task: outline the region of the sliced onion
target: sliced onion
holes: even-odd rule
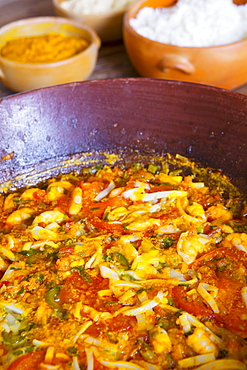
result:
[[[113,181],[111,181],[107,187],[108,188],[106,188],[97,195],[94,199],[95,201],[99,201],[101,200],[109,194],[115,187],[115,185]]]
[[[247,370],[246,365],[243,363],[237,360],[229,359],[219,359],[206,364],[202,365],[195,370]]]
[[[214,353],[206,353],[208,354],[204,354],[187,358],[179,360],[178,363],[179,367],[185,369],[196,366],[202,364],[211,362],[216,359]]]
[[[147,311],[152,311],[153,308],[159,304],[163,297],[163,293],[162,292],[158,292],[157,296],[152,300],[145,301],[138,307],[133,308],[128,310],[124,312],[125,315],[130,316],[135,316],[143,313]]]
[[[98,359],[99,362],[105,366],[113,368],[121,368],[135,370],[145,370],[145,369],[138,365],[130,362],[124,361],[119,361],[113,362],[101,360]]]
[[[94,368],[94,362],[93,351],[90,349],[86,348],[85,350],[87,361],[87,370],[93,370]]]
[[[142,199],[144,202],[147,201],[152,201],[164,198],[170,198],[183,197],[187,196],[187,192],[183,191],[172,190],[170,191],[163,191],[151,193],[144,194]]]
[[[87,321],[83,324],[78,332],[73,339],[74,344],[80,336],[82,334],[86,331],[88,327],[92,325],[94,323],[90,320],[88,321]]]
[[[41,340],[34,339],[32,342],[33,345],[38,347],[47,348],[51,345],[50,343],[39,341]]]
[[[209,305],[215,313],[219,313],[219,309],[215,300],[212,296],[207,290],[210,290],[210,288],[208,289],[207,287],[205,290],[204,284],[200,283],[197,289],[198,292],[201,296]]]
[[[247,248],[246,250],[245,246],[241,245],[236,245],[236,247],[237,249],[246,253],[247,253]]]
[[[18,314],[23,314],[24,312],[24,310],[16,306],[12,303],[8,304],[3,304],[4,307],[9,311],[11,311]]]
[[[119,281],[114,282],[114,287],[124,287],[135,288],[139,289],[143,287],[139,284],[134,283],[130,282],[124,281],[119,280]]]
[[[120,280],[119,277],[119,275],[114,270],[107,267],[108,266],[100,265],[100,272],[102,277],[104,278],[108,278],[112,281]]]
[[[79,361],[78,363],[78,358],[77,357],[73,357],[72,368],[74,370],[80,370]]]

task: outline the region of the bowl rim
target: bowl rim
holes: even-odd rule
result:
[[[123,24],[123,31],[126,30],[134,37],[138,38],[140,40],[145,40],[145,42],[148,42],[153,44],[154,45],[164,46],[168,46],[175,49],[193,50],[202,49],[204,50],[209,49],[213,50],[214,49],[225,49],[234,47],[237,45],[241,45],[241,46],[246,44],[246,48],[247,46],[247,36],[243,39],[230,43],[221,45],[207,46],[200,47],[192,46],[179,46],[177,45],[164,43],[150,39],[136,32],[130,24],[130,19],[135,17],[131,17],[132,12],[138,13],[142,4],[148,0],[138,0],[124,13]]]
[[[103,13],[98,14],[92,13],[77,13],[73,11],[64,9],[60,4],[62,2],[67,0],[62,0],[61,2],[57,0],[52,0],[52,3],[54,7],[68,16],[73,16],[77,18],[77,20],[80,16],[86,19],[88,18],[92,18],[92,17],[99,20],[103,18],[110,18],[115,16],[119,16],[123,15],[126,11],[126,9],[114,10]]]
[[[27,24],[38,24],[47,23],[68,24],[76,27],[87,32],[92,38],[91,42],[85,49],[74,55],[68,58],[58,61],[54,62],[42,63],[24,63],[10,60],[4,57],[0,53],[0,61],[4,61],[5,64],[20,66],[26,66],[29,68],[34,69],[38,67],[41,67],[45,69],[52,67],[60,66],[66,64],[70,61],[77,59],[83,54],[85,54],[90,50],[96,45],[98,50],[101,46],[101,40],[95,31],[89,26],[72,19],[68,19],[63,17],[49,16],[39,16],[37,17],[33,17],[20,19],[6,24],[0,28],[0,36],[11,29],[11,28],[21,26]]]

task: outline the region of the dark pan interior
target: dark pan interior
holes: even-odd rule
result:
[[[73,160],[79,161],[77,154],[82,153],[85,160],[101,156],[100,152],[109,151],[120,153],[120,157],[132,158],[138,155],[142,158],[160,153],[180,154],[198,161],[204,166],[222,169],[242,191],[247,192],[247,148],[246,144],[247,128],[247,97],[237,93],[213,87],[175,81],[157,80],[142,78],[129,78],[91,81],[74,83],[50,87],[18,94],[0,100],[0,183],[18,178],[24,174],[34,174],[55,168],[73,155]]]

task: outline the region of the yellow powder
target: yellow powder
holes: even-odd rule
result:
[[[45,35],[16,38],[8,41],[1,49],[1,56],[10,60],[22,63],[50,63],[63,60],[75,55],[87,48],[89,44],[89,42],[79,37],[73,36],[69,36],[58,33],[43,34]]]

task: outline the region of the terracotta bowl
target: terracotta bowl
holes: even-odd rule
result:
[[[210,47],[181,47],[153,41],[138,34],[130,25],[130,19],[135,18],[140,9],[146,6],[155,7],[167,7],[175,4],[177,0],[139,0],[126,12],[124,18],[123,35],[125,46],[131,62],[141,76],[164,79],[170,79],[200,83],[229,89],[233,89],[238,87],[247,82],[247,39],[227,45]],[[235,0],[239,4],[244,1]]]
[[[103,152],[117,153],[121,160],[142,161],[147,157],[151,161],[155,155],[161,155],[167,152],[188,157],[197,161],[202,165],[220,169],[231,178],[234,183],[247,193],[247,147],[246,143],[247,131],[247,97],[231,91],[214,87],[184,82],[144,78],[122,78],[80,82],[49,87],[10,96],[0,100],[0,183],[10,181],[11,187],[16,182],[21,185],[23,174],[25,184],[34,177],[40,180],[46,171],[51,170],[55,172],[63,170],[69,171],[72,162],[79,166],[92,165],[94,159],[104,162]],[[113,163],[116,156],[107,156]]]
[[[55,17],[36,17],[16,21],[3,26],[0,30],[0,49],[10,39],[23,36],[40,35],[52,32],[62,33],[66,35],[72,35],[81,37],[89,42],[89,46],[84,50],[76,55],[65,60],[52,63],[34,64],[16,62],[3,58],[0,54],[0,77],[2,81],[7,87],[15,92],[20,92],[39,88],[52,85],[85,80],[91,75],[96,63],[101,42],[95,31],[86,25],[82,25],[72,20]]]
[[[59,16],[74,19],[81,22],[81,23],[86,24],[93,28],[99,36],[102,42],[110,42],[120,40],[122,39],[122,34],[123,20],[124,10],[118,11],[114,11],[109,13],[101,14],[78,14],[74,12],[65,10],[61,5],[64,0],[52,0],[55,12]]]

